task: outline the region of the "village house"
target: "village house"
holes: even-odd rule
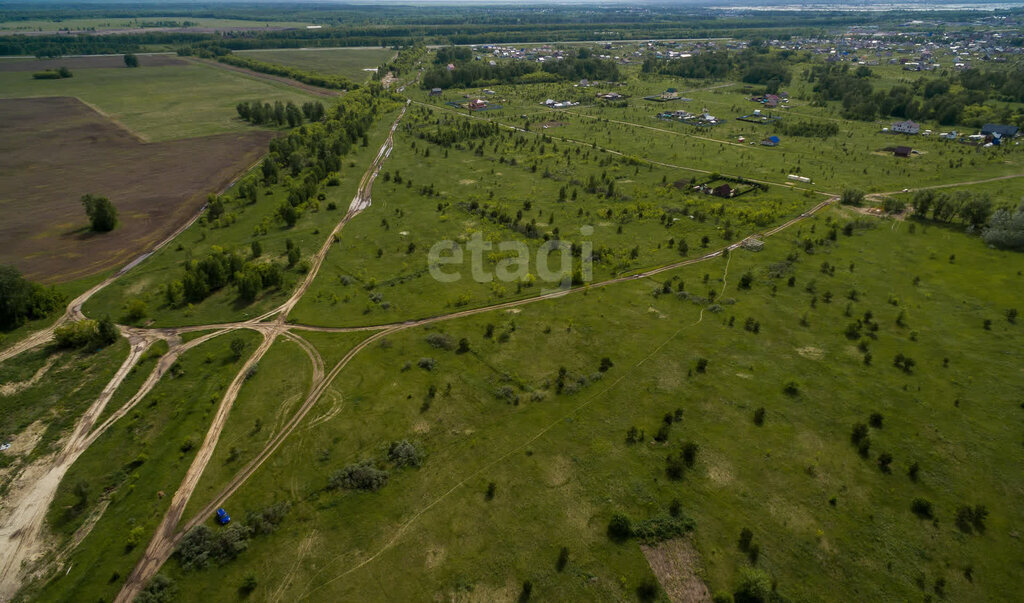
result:
[[[917,123],[911,120],[907,120],[894,123],[892,125],[891,131],[895,133],[914,134],[918,134],[920,130],[920,124]]]

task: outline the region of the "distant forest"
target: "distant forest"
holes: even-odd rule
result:
[[[47,57],[75,54],[114,54],[139,51],[145,46],[221,46],[230,50],[273,48],[367,46],[407,46],[419,42],[438,45],[561,41],[731,37],[743,39],[786,39],[791,36],[822,35],[837,28],[859,25],[891,26],[915,19],[1021,16],[1024,8],[977,13],[966,11],[867,12],[763,11],[736,14],[718,12],[704,8],[660,6],[649,9],[619,6],[544,6],[543,12],[528,6],[329,6],[315,7],[287,4],[198,6],[182,4],[153,5],[53,4],[42,6],[35,4],[6,4],[0,11],[0,21],[53,20],[80,18],[174,18],[185,20],[212,18],[251,20],[257,28],[274,21],[297,21],[318,24],[323,28],[225,32],[216,34],[160,31],[98,35],[41,34],[0,36],[0,55],[31,55]],[[913,33],[915,27],[906,25],[901,31]]]

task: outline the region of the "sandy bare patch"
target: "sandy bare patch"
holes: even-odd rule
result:
[[[568,483],[572,476],[573,468],[573,463],[568,457],[562,456],[556,456],[547,465],[545,473],[545,482],[552,487],[559,487]]]
[[[419,434],[426,433],[430,431],[430,426],[428,422],[423,420],[420,420],[413,425],[413,432]]]
[[[459,179],[459,184],[464,185],[471,185],[476,183],[478,181],[471,179],[461,179],[460,181]]]
[[[50,356],[44,365],[38,369],[34,375],[30,379],[20,382],[6,383],[0,386],[0,396],[5,397],[14,395],[36,384],[46,373],[52,366],[58,357],[56,354]]]
[[[444,561],[446,557],[446,548],[439,546],[435,546],[426,550],[425,566],[429,569],[435,568],[441,565]]]
[[[652,570],[671,601],[685,603],[711,601],[711,593],[699,574],[703,571],[699,554],[687,538],[676,538],[659,544],[655,546],[641,545],[642,550]]]
[[[806,347],[797,348],[796,350],[799,355],[805,358],[816,360],[821,360],[825,354],[822,349],[811,346],[804,346]]]
[[[722,456],[709,452],[706,456],[706,461],[708,469],[708,474],[711,480],[718,486],[723,486],[732,482],[734,478],[729,462]]]

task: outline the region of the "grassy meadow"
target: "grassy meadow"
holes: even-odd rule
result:
[[[545,599],[625,599],[651,572],[635,542],[615,543],[605,533],[611,514],[622,511],[637,521],[665,513],[674,498],[696,523],[693,539],[702,557],[703,575],[713,592],[732,591],[749,559],[735,544],[743,527],[750,527],[760,551],[757,565],[777,580],[779,593],[794,600],[907,600],[939,590],[952,600],[999,598],[1013,588],[1022,546],[1014,535],[1021,520],[1020,435],[1020,326],[1003,318],[1024,292],[1021,256],[988,249],[974,238],[945,227],[863,218],[844,209],[832,211],[770,241],[763,253],[742,252],[660,276],[692,293],[720,289],[722,306],[705,308],[662,290],[662,279],[630,282],[516,309],[401,331],[366,349],[341,373],[329,394],[347,401],[336,416],[321,422],[328,405],[316,408],[282,448],[225,504],[236,514],[287,501],[292,508],[275,533],[253,538],[247,552],[223,567],[186,572],[172,562],[164,571],[178,583],[183,598],[232,596],[249,574],[257,577],[259,598],[383,598],[452,597],[515,598],[524,579]],[[329,491],[327,478],[345,464],[384,457],[389,441],[414,441],[426,454],[421,468],[392,468],[389,483],[376,493]],[[696,463],[679,481],[666,477],[665,457],[685,442],[699,444]],[[983,532],[958,529],[954,514],[960,504],[985,505],[989,513]],[[866,459],[851,442],[851,428],[880,413],[881,427],[871,427]],[[470,352],[458,354],[433,347],[426,337],[436,333],[469,341]],[[664,443],[652,440],[666,413],[683,412]],[[916,497],[932,502],[933,518],[921,519],[910,510]],[[554,564],[560,547],[570,548],[569,566],[559,573]],[[892,366],[896,353],[917,361],[910,373]],[[853,223],[851,234],[830,242],[824,232]],[[634,426],[646,432],[642,443],[626,443],[627,430]],[[571,387],[557,393],[558,369],[566,368]],[[861,320],[861,339],[847,337],[846,326]],[[884,452],[894,459],[885,473],[877,462]],[[424,357],[436,361],[431,371],[417,366]],[[757,408],[765,408],[761,426],[753,420]],[[600,374],[602,356],[615,364]],[[907,475],[913,463],[920,467],[915,481]],[[704,374],[696,369],[699,358],[708,360]],[[738,287],[749,272],[750,289]],[[818,242],[806,252],[804,237]]]
[[[633,600],[654,575],[637,539],[609,538],[609,520],[622,513],[637,525],[665,520],[672,512],[691,522],[697,574],[714,593],[733,593],[748,567],[765,571],[786,601],[1006,600],[1024,574],[1022,448],[1024,325],[1012,310],[1024,309],[1024,255],[988,247],[960,225],[872,216],[838,204],[766,239],[762,252],[739,249],[699,263],[603,287],[579,286],[563,297],[416,326],[400,323],[537,296],[549,287],[534,259],[545,244],[566,249],[570,275],[590,245],[596,283],[701,256],[786,222],[848,188],[881,193],[939,185],[990,195],[996,207],[1015,206],[1024,194],[1022,172],[1024,153],[1018,145],[984,149],[928,138],[882,134],[885,123],[841,120],[836,105],[813,106],[798,62],[784,119],[836,121],[840,133],[824,139],[784,135],[780,147],[756,145],[772,128],[735,120],[757,108],[747,84],[646,76],[631,65],[623,87],[531,84],[445,91],[439,99],[409,85],[410,104],[372,191],[372,204],[343,227],[306,294],[286,317],[294,337],[281,335],[247,378],[183,518],[191,519],[287,425],[322,368],[327,373],[371,332],[331,332],[312,328],[392,325],[393,330],[355,355],[276,452],[224,503],[236,531],[272,509],[280,523],[259,526],[232,558],[197,570],[173,556],[161,570],[180,600],[512,600],[530,583],[535,600]],[[224,332],[184,354],[151,392],[71,466],[48,513],[48,526],[61,547],[87,533],[58,570],[21,591],[26,600],[112,599],[145,549],[209,426],[222,394],[261,338],[255,331]],[[257,201],[246,205],[229,189],[221,221],[201,220],[85,303],[84,314],[138,327],[200,326],[254,319],[283,304],[307,275],[310,259],[345,213],[399,110],[395,102],[342,160],[341,172],[290,229],[276,215],[294,183],[282,167],[278,184],[259,186]],[[34,82],[28,73],[0,73],[0,96],[74,95],[148,139],[165,140],[250,128],[234,114],[237,101],[312,100],[294,88],[200,64],[177,67],[78,70],[72,79]],[[121,342],[92,355],[30,351],[0,365],[0,384],[25,382],[47,365],[46,378],[0,399],[0,434],[20,432],[54,416],[43,441],[53,440],[104,384],[128,352]],[[250,259],[258,241],[263,259],[285,265],[289,242],[301,250],[280,286],[242,304],[235,286],[224,287],[196,305],[169,306],[164,288],[183,276],[185,263],[225,249]],[[496,245],[515,240],[531,252],[525,278],[474,281],[468,250],[451,284],[432,278],[428,253],[439,241],[464,245],[476,236],[494,245],[482,265],[493,274],[511,255]],[[353,77],[391,56],[384,48],[244,52],[265,61]],[[169,347],[161,341],[142,357],[112,399],[101,420],[127,402]],[[386,485],[373,492],[335,487],[340,470],[363,461],[388,472]],[[659,111],[704,109],[729,121],[707,130],[654,118]],[[421,452],[419,465],[404,466],[388,455],[403,440]],[[474,113],[448,104],[484,97],[503,108]],[[921,154],[901,160],[880,149],[909,141]],[[721,199],[693,188],[735,185],[742,195]],[[671,86],[691,101],[645,102]],[[594,95],[614,90],[628,96],[625,104],[602,105]],[[911,76],[885,65],[877,77],[894,85]],[[541,106],[547,98],[581,102],[561,111]],[[31,324],[0,340],[0,347],[28,334]],[[962,505],[984,510],[973,523],[963,517]],[[795,172],[813,178],[811,185],[786,181]],[[682,469],[674,460],[686,449],[694,456]],[[737,546],[745,528],[757,547]],[[66,284],[70,295],[93,281]]]
[[[364,69],[376,68],[392,59],[396,55],[396,51],[385,48],[316,48],[314,49],[288,49],[241,51],[238,55],[266,62],[278,64],[320,74],[345,77],[355,82],[366,81],[372,74]]]
[[[323,99],[289,85],[197,63],[192,64],[131,69],[80,69],[73,71],[73,77],[59,80],[34,80],[30,72],[0,72],[0,98],[16,98],[50,96],[74,96],[89,104],[147,141],[175,140],[222,133],[244,131],[255,127],[239,119],[235,107],[240,101],[292,101],[300,105],[304,102]]]

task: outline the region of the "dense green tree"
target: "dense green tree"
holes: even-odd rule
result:
[[[107,232],[113,230],[116,226],[118,221],[116,209],[107,197],[100,196],[96,196],[89,194],[82,196],[81,201],[90,220],[92,230],[99,232]]]

